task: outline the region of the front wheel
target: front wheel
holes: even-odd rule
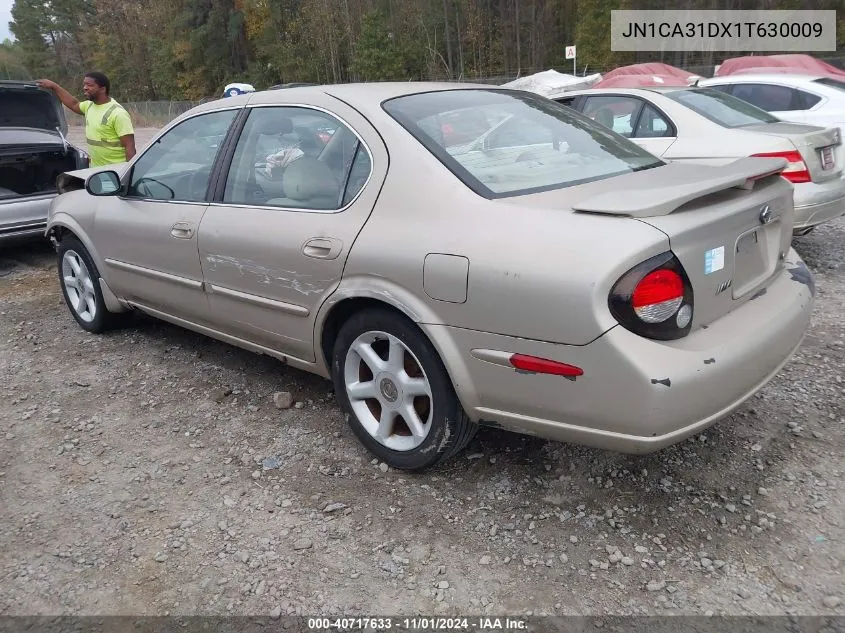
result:
[[[464,448],[476,433],[478,427],[468,419],[456,395],[450,379],[434,347],[415,325],[402,316],[383,309],[369,309],[353,315],[342,327],[335,343],[333,358],[333,381],[339,402],[354,433],[371,452],[392,467],[407,470],[421,470],[455,454]]]
[[[58,250],[58,268],[60,284],[65,301],[78,324],[88,332],[100,333],[116,326],[126,319],[129,315],[109,312],[105,304],[99,282],[99,274],[91,257],[81,242],[76,237],[66,237],[59,242]]]

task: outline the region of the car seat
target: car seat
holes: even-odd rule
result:
[[[288,134],[294,129],[290,118],[285,116],[273,117],[265,116],[256,126],[249,137],[241,155],[236,158],[237,166],[236,175],[227,185],[227,190],[224,197],[225,202],[234,201],[239,203],[250,202],[263,202],[262,198],[271,198],[283,195],[282,184],[270,180],[260,173],[256,173],[256,165],[261,163],[266,159],[266,155],[259,155],[260,139],[264,136],[274,136]],[[250,116],[254,116],[260,112],[256,111]]]
[[[612,110],[609,108],[605,107],[599,109],[595,114],[594,120],[598,123],[612,130],[613,129],[614,117]]]
[[[328,165],[312,157],[303,156],[290,164],[285,170],[282,176],[282,181],[285,197],[269,199],[267,204],[274,206],[297,208],[318,209],[336,209],[340,200],[341,190],[340,182]]]

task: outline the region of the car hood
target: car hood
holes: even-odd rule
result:
[[[127,171],[129,166],[128,162],[123,163],[111,164],[106,166],[85,168],[77,170],[69,171],[59,174],[56,181],[58,194],[62,194],[77,189],[83,188],[88,179],[93,175],[100,172],[109,171],[115,171],[121,179]]]
[[[34,83],[15,81],[0,81],[0,129],[9,128],[30,128],[55,132],[58,128],[65,136],[69,130],[62,104],[52,92],[41,89]]]

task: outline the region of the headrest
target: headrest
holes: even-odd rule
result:
[[[340,189],[337,179],[329,167],[324,163],[314,158],[305,156],[296,160],[286,167],[282,177],[282,182],[285,194],[289,198],[301,201],[321,197],[334,197],[339,195]]]
[[[274,135],[291,133],[293,129],[292,121],[289,117],[279,116],[274,117],[263,117],[261,121],[256,126],[256,130],[259,134],[266,135]]]
[[[609,128],[613,129],[614,117],[613,112],[609,108],[605,107],[597,110],[595,117],[595,121]]]

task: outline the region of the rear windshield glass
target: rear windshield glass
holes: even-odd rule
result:
[[[837,79],[829,78],[820,78],[813,80],[814,82],[840,90],[845,91],[845,82]]]
[[[702,88],[697,89],[688,89],[664,92],[665,96],[687,107],[721,126],[728,128],[735,128],[776,122],[780,120],[767,112],[747,102],[717,90]]]
[[[665,164],[635,144],[567,107],[528,92],[480,89],[434,91],[395,98],[383,103],[384,109],[402,125],[469,187],[481,195],[490,198],[506,197],[566,187]]]

